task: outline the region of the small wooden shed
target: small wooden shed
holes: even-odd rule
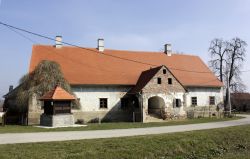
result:
[[[71,113],[71,104],[74,99],[75,101],[75,97],[74,96],[70,94],[59,86],[57,85],[54,89],[44,94],[40,99],[40,100],[44,102],[44,112],[41,116],[40,121],[40,125],[49,126],[64,126],[71,125],[72,123],[73,116]]]

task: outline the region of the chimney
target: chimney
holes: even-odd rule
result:
[[[62,46],[62,36],[56,36],[55,41],[55,47],[57,48],[61,48]]]
[[[98,39],[98,48],[97,46],[98,51],[103,52],[104,50],[104,39]]]
[[[172,49],[171,44],[165,44],[164,47],[164,53],[168,55],[169,56],[171,56],[172,52]]]
[[[9,91],[10,93],[13,89],[13,85],[10,85],[9,87]]]

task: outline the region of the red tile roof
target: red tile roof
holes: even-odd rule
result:
[[[70,94],[62,88],[60,86],[56,86],[54,89],[44,94],[40,99],[41,100],[75,100],[75,97],[74,96]]]
[[[61,67],[65,77],[71,85],[93,84],[96,85],[136,85],[138,79],[143,70],[144,71],[157,66],[165,65],[181,83],[182,85],[187,86],[216,87],[221,87],[223,85],[198,56],[178,54],[172,54],[172,56],[168,56],[162,52],[151,52],[129,51],[113,50],[105,49],[104,53],[99,52],[94,48],[81,49],[76,47],[64,46],[61,48],[56,48],[52,46],[40,45],[34,45],[33,47],[29,70],[31,73],[41,60],[50,60],[59,63]],[[142,62],[140,63],[121,59],[123,58],[128,59]],[[115,59],[113,56],[120,57]]]

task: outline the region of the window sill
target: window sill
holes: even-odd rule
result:
[[[108,108],[99,108],[99,110],[108,110]]]

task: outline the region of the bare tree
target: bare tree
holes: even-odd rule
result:
[[[222,39],[215,38],[217,39],[212,40],[209,48],[209,52],[211,56],[211,60],[209,61],[209,65],[210,67],[219,78],[222,82],[226,83],[226,78],[229,77],[229,82],[230,88],[234,87],[234,91],[236,87],[240,90],[244,89],[242,87],[244,86],[240,77],[241,73],[242,64],[243,64],[246,51],[246,49],[247,43],[239,38],[235,37],[237,38],[234,38],[230,41],[225,41]]]
[[[241,77],[240,79],[242,65],[244,61],[246,50],[247,43],[239,38],[235,37],[237,38],[233,38],[229,43],[228,41],[227,60],[226,67],[226,71],[228,74],[229,79],[229,83],[230,87],[236,84],[237,86],[237,83],[241,83]]]
[[[226,62],[225,58],[227,50],[227,43],[222,40],[224,39],[220,39],[216,38],[217,39],[212,40],[209,48],[209,52],[211,56],[211,60],[209,61],[209,65],[212,70],[213,70],[215,74],[217,74],[221,82],[223,82],[224,70],[225,62]]]
[[[231,88],[232,92],[239,93],[247,91],[246,90],[246,86],[239,78],[238,81],[234,82],[231,84]]]
[[[227,102],[229,98],[229,89],[233,91],[236,92],[243,91],[245,90],[245,86],[242,81],[240,75],[241,75],[241,71],[242,65],[244,61],[246,50],[247,43],[239,38],[237,37],[235,38],[234,38],[230,41],[225,41],[221,39],[217,39],[212,40],[209,48],[209,52],[211,56],[211,60],[209,62],[209,66],[224,84],[230,86],[228,87],[230,88],[226,90],[226,102],[225,106],[229,105],[228,104]]]

